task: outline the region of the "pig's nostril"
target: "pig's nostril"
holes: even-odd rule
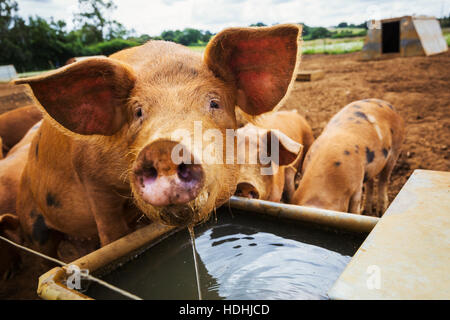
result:
[[[183,163],[182,163],[178,166],[177,171],[178,177],[182,180],[186,182],[188,182],[192,180],[193,178],[193,176],[189,166]]]
[[[180,180],[184,182],[201,182],[203,177],[203,173],[202,169],[200,165],[190,164],[181,163],[177,168],[177,175]]]
[[[156,179],[158,174],[156,168],[154,166],[150,165],[148,166],[143,167],[143,176],[148,179],[152,180]]]

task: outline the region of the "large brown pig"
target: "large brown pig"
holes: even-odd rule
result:
[[[303,156],[314,141],[312,130],[306,120],[294,110],[292,111],[281,111],[264,114],[253,119],[252,124],[248,124],[242,128],[238,129],[238,136],[242,138],[238,140],[245,144],[247,149],[251,145],[248,152],[260,153],[260,147],[268,149],[267,142],[271,138],[259,139],[269,134],[275,134],[280,144],[279,148],[280,152],[279,169],[272,174],[262,174],[261,170],[263,165],[261,160],[254,164],[247,162],[240,167],[239,182],[235,194],[238,196],[278,202],[282,199],[288,202],[292,196],[295,190],[294,180],[296,172],[300,168],[303,161]],[[247,135],[251,139],[244,139]],[[262,145],[258,145],[258,141],[262,142]],[[263,151],[263,155],[268,151]]]
[[[256,115],[271,111],[282,100],[291,84],[298,61],[300,28],[295,25],[280,25],[266,28],[231,28],[218,33],[209,43],[203,57],[187,48],[170,42],[152,41],[144,45],[121,51],[107,58],[93,58],[74,63],[50,73],[16,82],[29,84],[40,107],[45,114],[39,133],[33,141],[28,162],[23,174],[17,208],[23,230],[42,251],[54,254],[55,244],[62,234],[78,238],[99,237],[101,244],[105,245],[130,232],[129,221],[145,214],[153,220],[176,226],[190,225],[207,219],[211,210],[222,204],[235,192],[239,166],[235,163],[198,163],[199,151],[189,145],[182,145],[183,158],[191,161],[173,162],[172,152],[180,146],[181,138],[173,138],[174,131],[183,129],[194,137],[194,124],[200,122],[204,130],[215,129],[225,135],[226,129],[236,129],[235,106],[239,105],[247,114]],[[131,196],[138,208],[125,209]]]
[[[372,215],[372,205],[373,179],[378,176],[379,180],[378,191],[378,204],[375,215],[381,216],[388,206],[387,185],[394,166],[400,154],[404,136],[404,121],[389,103],[376,99],[368,99],[354,102],[346,106],[331,119],[322,133],[313,144],[306,156],[302,170],[302,178],[291,202],[293,204],[322,208],[326,209],[361,214],[361,202],[363,191],[363,184],[366,183],[366,199],[365,208],[366,214]]]

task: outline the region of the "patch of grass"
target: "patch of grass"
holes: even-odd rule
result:
[[[360,51],[363,46],[365,37],[353,37],[349,38],[345,38],[333,39],[329,38],[325,39],[320,39],[304,41],[302,47],[302,52],[305,54],[316,54],[320,53],[335,54],[340,54],[353,52]],[[202,53],[205,50],[206,44],[202,45],[192,45],[188,46],[191,50]]]
[[[204,45],[190,45],[187,47],[194,51],[202,53],[205,49],[206,48],[206,44]]]
[[[349,53],[358,51],[362,50],[364,42],[364,37],[360,37],[356,38],[332,39],[321,39],[309,41],[304,42],[302,50],[303,54],[317,54],[321,53],[332,54],[338,54]]]
[[[50,71],[53,71],[51,70],[43,70],[39,71],[34,71],[30,72],[18,73],[18,78],[24,78],[29,77],[36,76],[43,73]]]
[[[444,37],[446,41],[448,46],[450,46],[450,33],[446,33],[448,34],[444,34]]]

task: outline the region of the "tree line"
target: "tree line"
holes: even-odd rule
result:
[[[52,69],[62,66],[70,58],[80,56],[103,55],[109,55],[120,50],[142,44],[152,39],[172,41],[185,45],[202,44],[207,43],[213,34],[210,32],[187,28],[183,30],[165,31],[155,38],[145,34],[137,36],[135,30],[128,30],[118,21],[106,18],[117,8],[112,0],[78,0],[79,7],[73,16],[74,30],[68,30],[66,21],[52,19],[47,20],[38,16],[31,16],[26,19],[18,16],[19,4],[14,0],[0,0],[0,65],[13,64],[18,72]]]
[[[38,16],[30,16],[26,20],[17,14],[19,6],[16,0],[0,0],[0,65],[13,64],[18,72],[53,69],[62,66],[70,58],[79,56],[102,55],[109,55],[120,50],[142,44],[152,39],[171,41],[185,45],[205,45],[214,34],[209,31],[198,30],[193,28],[186,28],[182,30],[165,30],[158,36],[151,36],[147,34],[137,35],[134,30],[128,30],[118,21],[108,18],[117,7],[112,0],[78,0],[78,10],[73,15],[73,30],[68,30],[66,21],[51,18],[47,20]],[[332,29],[321,27],[313,27],[303,24],[303,40],[310,40],[324,38],[333,38],[362,36],[366,34],[366,23],[356,25],[343,22]],[[449,26],[450,16],[439,19],[443,26]],[[259,27],[266,26],[262,21],[249,26]]]

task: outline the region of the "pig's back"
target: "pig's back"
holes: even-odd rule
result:
[[[303,169],[305,171],[310,161],[328,163],[335,162],[344,163],[349,160],[357,161],[359,159],[366,162],[366,170],[368,166],[371,171],[376,172],[384,166],[387,157],[386,154],[391,148],[399,148],[402,142],[404,135],[403,120],[393,108],[392,106],[382,100],[372,99],[367,99],[354,102],[346,106],[332,118],[311,148],[306,157]]]

